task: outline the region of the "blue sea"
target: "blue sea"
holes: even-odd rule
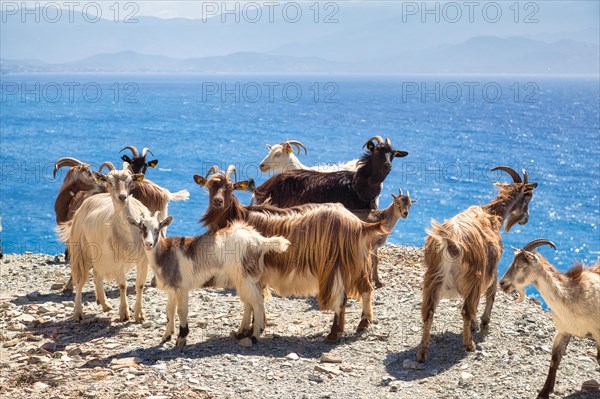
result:
[[[540,183],[530,204],[530,222],[504,234],[505,253],[498,267],[503,274],[512,259],[511,246],[519,247],[536,238],[548,238],[557,244],[557,253],[547,247],[540,250],[559,268],[566,271],[576,259],[593,263],[600,255],[599,217],[600,175],[600,85],[596,78],[485,77],[436,77],[244,76],[184,76],[2,75],[0,100],[2,242],[5,253],[41,252],[60,253],[64,250],[55,233],[54,200],[67,168],[63,169],[56,180],[51,177],[55,159],[69,155],[96,166],[105,161],[119,162],[119,150],[126,145],[149,147],[159,161],[158,167],[147,171],[147,178],[171,190],[189,189],[190,201],[171,203],[170,212],[176,218],[168,234],[195,235],[204,231],[197,222],[207,207],[207,192],[192,181],[193,173],[204,174],[211,165],[237,165],[240,179],[254,177],[259,184],[269,177],[258,171],[258,165],[268,151],[265,145],[292,139],[303,141],[309,152],[299,158],[307,165],[345,161],[360,157],[365,140],[374,135],[389,137],[395,147],[410,152],[408,157],[396,159],[384,186],[379,206],[386,207],[400,186],[416,200],[407,220],[400,220],[389,239],[391,243],[421,246],[431,219],[443,220],[474,204],[485,204],[496,195],[495,181],[510,181],[509,175],[488,171],[497,164],[528,169],[530,180]],[[241,193],[242,202],[249,202],[248,194]]]

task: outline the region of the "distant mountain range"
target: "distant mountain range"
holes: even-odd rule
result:
[[[572,40],[562,40],[550,43],[519,37],[502,38],[490,36],[474,37],[457,45],[445,45],[419,50],[408,50],[376,60],[366,58],[361,62],[340,62],[312,56],[297,56],[252,52],[238,52],[227,55],[181,59],[159,55],[149,55],[131,51],[99,54],[66,63],[49,63],[38,60],[14,60],[0,59],[0,72],[4,74],[13,73],[179,73],[202,74],[366,74],[370,73],[401,74],[437,73],[458,74],[578,74],[597,75],[600,69],[600,53],[598,45]]]
[[[497,23],[490,23],[479,17],[472,22],[464,18],[458,23],[422,21],[422,15],[403,16],[401,3],[354,1],[336,3],[335,23],[323,23],[323,14],[316,23],[311,3],[304,8],[304,17],[297,23],[289,23],[279,12],[271,22],[263,19],[258,23],[249,23],[235,15],[228,15],[224,22],[219,15],[207,20],[175,18],[165,19],[147,16],[136,16],[135,24],[103,19],[91,23],[78,11],[70,21],[67,15],[55,22],[23,18],[16,12],[0,14],[2,20],[0,40],[0,73],[156,73],[239,74],[408,74],[412,73],[553,74],[599,74],[600,38],[597,2],[578,2],[576,7],[567,2],[546,2],[540,9],[537,23],[515,23],[511,9],[505,7],[505,17]]]

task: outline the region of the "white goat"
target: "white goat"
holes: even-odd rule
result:
[[[332,172],[344,170],[352,171],[356,171],[358,167],[358,158],[345,163],[317,165],[310,167],[304,165],[294,154],[293,145],[297,150],[299,156],[300,154],[300,148],[304,149],[306,155],[308,150],[301,142],[293,140],[288,140],[279,144],[271,145],[266,145],[269,149],[269,154],[260,162],[260,170],[264,173],[274,173],[279,170],[295,170],[299,169],[308,170],[313,170],[321,172]]]
[[[189,332],[187,319],[189,290],[210,286],[225,288],[235,287],[240,298],[244,304],[244,313],[238,335],[248,330],[251,322],[251,310],[256,320],[265,320],[262,286],[259,281],[264,271],[264,255],[269,252],[281,253],[287,250],[290,242],[284,238],[276,236],[267,239],[244,222],[234,222],[215,233],[208,233],[195,237],[164,237],[160,232],[172,222],[174,217],[170,216],[159,222],[156,213],[153,217],[142,213],[140,220],[128,217],[128,222],[138,230],[148,259],[157,279],[157,286],[168,294],[166,309],[167,317],[167,328],[160,343],[168,342],[174,332],[175,309],[178,313],[180,325],[176,346],[184,346]],[[254,323],[254,337],[260,336],[262,323]]]
[[[73,318],[77,320],[82,319],[82,290],[88,278],[89,270],[93,268],[94,283],[97,302],[101,305],[105,312],[113,309],[107,303],[102,280],[115,278],[120,288],[120,321],[129,320],[130,316],[126,292],[127,285],[125,273],[137,264],[136,291],[136,300],[134,308],[134,319],[139,322],[145,318],[142,306],[142,295],[148,269],[147,259],[137,233],[127,224],[127,217],[134,215],[149,215],[147,208],[139,201],[130,195],[131,184],[134,180],[143,179],[144,174],[132,174],[130,165],[124,162],[122,170],[116,170],[110,162],[105,162],[100,169],[106,166],[110,171],[108,175],[103,177],[107,183],[108,193],[102,193],[87,198],[75,214],[72,221],[59,225],[57,229],[61,240],[66,243],[71,259],[71,268],[76,290]]]
[[[551,315],[555,322],[557,331],[553,341],[551,362],[549,372],[545,383],[539,394],[538,398],[548,398],[554,388],[557,369],[571,337],[590,338],[594,339],[598,350],[597,355],[598,364],[600,364],[600,259],[592,268],[586,269],[580,263],[564,274],[558,271],[539,253],[534,250],[541,245],[549,245],[556,250],[554,243],[544,239],[539,239],[531,242],[522,249],[515,250],[514,258],[509,268],[500,281],[501,288],[507,292],[515,292],[519,294],[518,302],[522,302],[525,298],[524,287],[531,285],[535,286],[552,311]]]

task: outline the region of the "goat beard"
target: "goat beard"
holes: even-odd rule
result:
[[[506,232],[509,232],[512,227],[521,220],[521,217],[516,215],[511,214],[508,221],[506,222],[505,229]]]

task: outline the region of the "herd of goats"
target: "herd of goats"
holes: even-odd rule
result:
[[[82,290],[92,269],[96,298],[103,311],[110,311],[103,285],[104,279],[116,279],[120,290],[120,320],[125,321],[131,318],[126,293],[126,272],[136,266],[136,298],[132,316],[137,322],[144,320],[142,296],[149,265],[154,273],[156,286],[167,293],[167,325],[161,343],[169,341],[174,333],[176,311],[180,322],[176,346],[185,346],[188,333],[188,299],[190,290],[205,287],[234,288],[243,303],[243,315],[236,337],[256,340],[265,328],[266,316],[264,303],[272,291],[281,296],[316,296],[321,309],[334,311],[334,320],[326,341],[337,342],[344,330],[347,298],[362,300],[362,315],[356,331],[365,331],[373,321],[372,289],[383,285],[377,273],[377,249],[382,246],[400,218],[406,218],[414,200],[400,190],[386,209],[377,210],[383,182],[391,170],[393,158],[408,156],[407,152],[394,149],[389,140],[376,135],[366,142],[364,154],[358,159],[323,170],[304,166],[293,153],[305,148],[301,142],[289,140],[269,147],[269,154],[260,164],[261,171],[275,174],[258,187],[253,180],[237,181],[235,166],[221,172],[217,166],[211,167],[206,175],[194,175],[194,181],[209,191],[209,206],[200,221],[208,231],[195,237],[167,237],[166,230],[173,220],[168,214],[168,202],[188,199],[187,189],[173,193],[144,178],[147,167],[156,167],[157,160],[146,161],[149,150],[127,146],[133,156],[124,155],[121,170],[105,161],[96,172],[87,164],[73,158],[61,158],[55,163],[54,176],[61,167],[69,166],[55,203],[58,234],[67,247],[66,254],[71,266],[71,279],[75,292],[74,319],[82,319]],[[421,311],[424,332],[416,355],[418,362],[425,362],[434,312],[441,298],[460,296],[464,301],[462,308],[464,347],[468,352],[476,349],[471,332],[477,329],[476,316],[480,298],[485,294],[485,307],[479,327],[484,331],[488,328],[497,286],[497,266],[503,251],[501,229],[504,224],[507,233],[516,223],[525,225],[529,218],[528,205],[538,184],[529,182],[526,171],[521,175],[510,167],[499,166],[492,169],[506,172],[513,181],[509,183],[497,183],[499,194],[486,205],[472,206],[443,223],[433,222],[425,241],[425,270]],[[600,365],[600,262],[588,268],[578,264],[565,274],[558,271],[535,249],[543,245],[556,246],[546,239],[538,239],[515,251],[512,263],[500,281],[500,288],[524,300],[526,285],[535,286],[550,308],[557,327],[549,373],[539,396],[546,398],[553,391],[557,368],[571,336],[593,338],[599,350],[597,360]],[[242,205],[234,194],[237,189],[253,193],[250,206]]]

